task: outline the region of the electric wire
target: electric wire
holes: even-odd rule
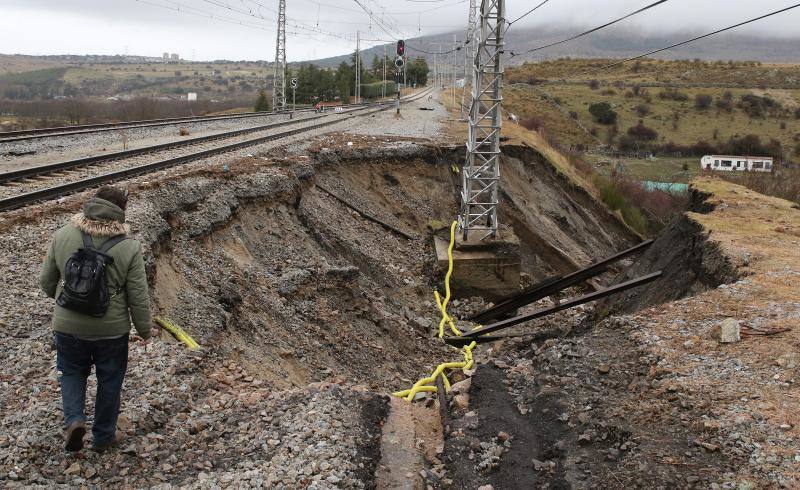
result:
[[[593,33],[629,18],[665,3],[670,0],[658,0],[626,15],[601,25],[562,40],[540,46],[527,50],[522,53],[515,53],[511,51],[511,59],[517,56],[530,53],[568,42]]]
[[[563,81],[587,75],[629,62],[643,58],[706,38],[724,32],[788,11],[800,7],[800,3],[798,3],[745,21],[698,36],[638,55],[621,60],[589,70],[571,75],[560,79],[557,81]]]

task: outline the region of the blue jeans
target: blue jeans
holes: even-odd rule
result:
[[[120,398],[123,381],[127,369],[128,351],[128,334],[116,339],[89,341],[79,339],[71,335],[55,332],[55,342],[57,350],[57,369],[61,372],[60,381],[65,428],[74,422],[86,420],[85,407],[87,379],[91,371],[91,366],[95,366],[97,382],[94,421],[92,428],[94,443],[99,444],[111,441],[115,436],[120,404]]]

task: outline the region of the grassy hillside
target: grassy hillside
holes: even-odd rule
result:
[[[649,60],[629,64],[579,79],[562,79],[610,61],[565,59],[524,65],[508,70],[507,110],[520,116],[522,124],[529,128],[537,129],[562,147],[609,145],[625,151],[655,151],[657,155],[672,158],[672,168],[649,174],[669,174],[696,155],[723,149],[772,154],[788,159],[800,159],[800,65],[771,65],[756,63],[717,63]],[[590,111],[594,104],[603,104],[615,114],[613,121],[600,119]],[[752,145],[756,136],[760,145]]]

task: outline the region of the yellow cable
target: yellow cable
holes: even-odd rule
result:
[[[182,328],[168,320],[159,317],[155,317],[154,320],[157,324],[172,334],[177,339],[182,342],[191,350],[200,349],[200,345],[187,333]]]
[[[470,344],[463,346],[462,350],[464,357],[464,362],[452,362],[440,364],[429,377],[421,379],[409,389],[393,393],[394,396],[402,397],[412,402],[417,393],[422,392],[439,392],[435,384],[437,377],[442,376],[445,391],[450,391],[451,384],[444,370],[464,369],[468,371],[474,364],[472,351],[478,344],[473,340]],[[447,312],[447,306],[451,297],[450,282],[453,270],[453,257],[452,253],[455,243],[457,222],[453,222],[450,229],[450,243],[448,249],[448,270],[445,277],[445,297],[443,301],[438,291],[434,291],[434,297],[437,305],[442,315],[439,325],[439,338],[443,338],[445,324],[447,324],[455,335],[462,336],[461,332],[456,328],[455,323]]]

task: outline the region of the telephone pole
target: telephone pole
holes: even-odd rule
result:
[[[383,84],[381,87],[381,99],[385,99],[386,97],[386,46],[384,43],[383,48]]]
[[[355,72],[355,88],[354,92],[355,98],[355,103],[360,103],[360,89],[361,81],[360,58],[360,31],[357,31],[357,44],[356,49]]]
[[[273,111],[278,112],[283,112],[286,108],[286,36],[285,32],[286,16],[285,12],[286,0],[278,0],[279,7],[278,16],[277,40],[276,51],[275,70],[273,86]]]
[[[462,172],[462,198],[459,225],[463,240],[467,240],[470,232],[481,232],[484,238],[497,236],[498,226],[497,215],[500,149],[500,132],[502,124],[502,115],[501,111],[502,95],[504,33],[506,24],[505,13],[505,0],[482,0],[480,19],[479,41],[474,61],[474,70],[467,150],[467,159]]]

